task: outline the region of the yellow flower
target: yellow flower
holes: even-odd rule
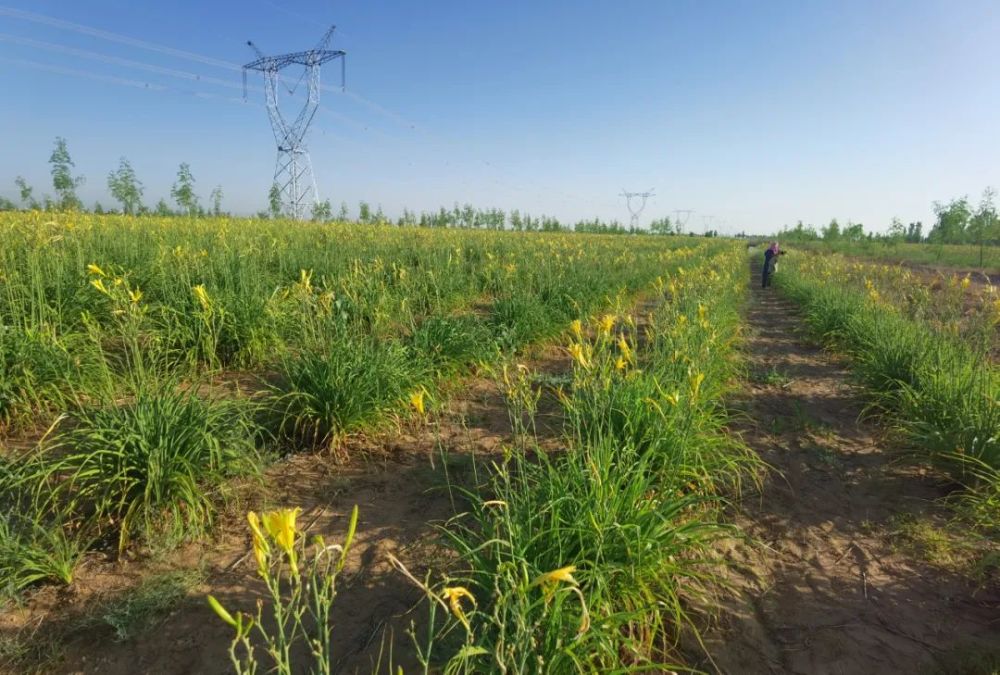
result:
[[[697,398],[700,390],[700,387],[703,382],[705,378],[704,373],[698,372],[691,378],[691,382],[692,398]]]
[[[621,354],[622,358],[629,362],[632,362],[633,356],[630,346],[624,336],[620,336],[617,345]]]
[[[409,399],[410,403],[422,417],[425,413],[425,408],[424,397],[425,393],[423,389],[410,393]]]
[[[137,288],[136,289],[128,291],[129,295],[131,299],[134,304],[138,304],[140,301],[143,295],[142,291]]]
[[[583,346],[579,343],[571,343],[568,350],[571,355],[579,365],[585,368],[589,368],[590,365],[585,353]]]
[[[473,606],[477,605],[475,598],[465,587],[457,586],[453,587],[447,587],[443,589],[442,594],[445,599],[447,599],[451,610],[454,616],[465,626],[466,630],[470,630],[469,622],[461,606],[461,599],[466,596],[472,602]]]
[[[90,282],[92,286],[96,288],[100,292],[106,295],[110,295],[109,291],[101,279],[95,279]]]
[[[697,310],[699,321],[701,322],[705,321],[707,312],[707,308],[703,304],[699,302]]]
[[[575,565],[569,565],[543,574],[537,577],[531,584],[531,586],[554,584],[562,582],[569,583],[574,585],[578,584],[572,574],[576,569]]]
[[[599,320],[599,329],[602,335],[609,335],[613,327],[617,317],[612,314],[606,314]]]
[[[209,311],[211,304],[211,300],[203,284],[200,284],[193,287],[193,293],[204,311]]]
[[[666,394],[665,397],[668,402],[675,406],[679,404],[680,398],[680,392],[675,392],[670,394]]]
[[[582,336],[582,323],[578,318],[570,322],[570,329],[573,335],[578,339]]]
[[[967,275],[961,279],[960,285],[963,290],[968,289],[971,283],[971,281],[969,275]]]
[[[87,265],[87,271],[93,274],[98,275],[102,277],[106,276],[105,272],[97,265],[93,263]]]
[[[267,513],[263,516],[263,524],[268,534],[275,542],[289,557],[291,565],[297,576],[296,554],[294,549],[296,534],[296,518],[302,510],[297,507],[293,509],[281,509]]]
[[[619,356],[615,363],[616,370],[623,371],[627,368],[627,362],[624,357]]]
[[[267,567],[267,557],[270,552],[270,547],[260,528],[260,521],[258,515],[252,511],[247,514],[247,519],[251,529],[253,551],[258,567],[258,571],[262,576],[266,573]]]

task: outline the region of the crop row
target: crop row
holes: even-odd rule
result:
[[[618,241],[612,238],[479,232],[433,232],[313,225],[297,227],[224,219],[196,221],[74,215],[18,214],[0,219],[0,274],[0,421],[12,442],[0,468],[0,583],[10,592],[46,579],[70,582],[78,560],[92,546],[170,545],[204,532],[234,485],[259,473],[278,454],[331,445],[344,435],[405,412],[444,374],[480,360],[489,360],[558,331],[572,318],[649,285],[668,263],[695,255],[691,249],[672,250],[668,241]]]
[[[1000,377],[988,353],[988,341],[993,339],[1000,316],[1000,305],[988,304],[972,322],[961,310],[962,279],[946,283],[938,296],[915,283],[905,272],[854,263],[839,257],[788,256],[776,278],[778,285],[802,306],[808,327],[833,347],[847,354],[870,395],[872,409],[881,413],[901,432],[908,446],[920,457],[934,462],[968,489],[964,497],[974,516],[982,525],[995,528],[1000,507]]]

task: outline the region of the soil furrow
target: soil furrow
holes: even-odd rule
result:
[[[752,377],[743,404],[748,418],[740,432],[772,469],[759,495],[747,495],[735,522],[748,537],[747,542],[730,542],[726,557],[741,571],[728,579],[740,596],[726,601],[719,623],[704,636],[715,667],[707,659],[703,667],[733,674],[768,673],[893,673],[948,672],[947,660],[959,650],[971,653],[1000,645],[1000,591],[981,587],[962,575],[935,565],[898,545],[897,524],[914,518],[944,524],[947,516],[936,502],[949,487],[933,472],[899,461],[888,451],[885,433],[863,417],[863,401],[844,364],[802,338],[795,307],[774,289],[761,289],[754,275],[748,318],[751,334],[746,347]]]

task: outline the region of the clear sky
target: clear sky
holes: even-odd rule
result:
[[[891,218],[932,221],[931,202],[968,194],[975,202],[986,185],[1000,186],[1000,4],[995,0],[680,1],[470,0],[287,0],[141,2],[137,0],[0,0],[0,194],[15,198],[14,177],[24,175],[38,192],[51,192],[47,161],[55,135],[64,136],[86,184],[79,192],[86,202],[111,204],[104,178],[127,155],[146,186],[146,203],[167,195],[179,162],[190,162],[203,203],[216,183],[223,185],[225,209],[245,213],[265,208],[276,149],[258,89],[243,103],[239,65],[252,59],[248,38],[269,54],[312,48],[330,22],[339,25],[333,47],[347,50],[347,94],[327,88],[309,140],[321,198],[352,205],[363,199],[395,216],[401,209],[428,210],[457,202],[553,215],[565,221],[595,216],[628,221],[621,191],[656,188],[642,221],[683,209],[695,210],[687,227],[766,232],[800,219],[820,225],[833,217],[885,230]],[[326,85],[339,84],[339,68],[324,71]],[[285,96],[290,108],[302,100]]]

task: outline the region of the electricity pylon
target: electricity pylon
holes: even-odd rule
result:
[[[243,66],[244,99],[246,96],[247,70],[260,71],[264,75],[266,105],[278,151],[273,181],[279,192],[282,210],[292,218],[301,219],[310,214],[312,206],[318,199],[318,191],[305,141],[306,133],[319,105],[320,93],[320,66],[339,57],[341,61],[342,88],[346,86],[346,51],[326,49],[336,27],[331,26],[312,50],[273,56],[265,56],[251,41],[246,42],[257,54],[257,59]],[[291,95],[303,81],[307,81],[308,92],[307,99],[294,121],[289,122],[279,108],[277,86],[279,81]],[[289,88],[279,74],[283,69],[300,65],[303,70],[294,86]]]
[[[647,203],[648,198],[656,195],[651,187],[650,191],[642,192],[630,192],[623,190],[620,196],[626,197],[626,205],[630,215],[630,228],[634,229],[638,227],[641,214]],[[633,207],[633,199],[642,200],[637,207]]]
[[[681,233],[694,210],[686,209],[688,210],[674,210],[675,218],[674,223],[679,234]],[[680,218],[683,214],[683,220]]]

